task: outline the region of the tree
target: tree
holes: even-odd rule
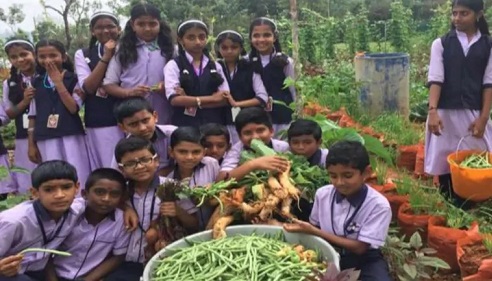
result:
[[[19,4],[14,4],[10,6],[9,5],[7,13],[4,9],[0,8],[0,21],[5,22],[10,28],[13,33],[16,33],[16,25],[19,23],[23,22],[25,18],[25,15],[23,11],[23,5]]]

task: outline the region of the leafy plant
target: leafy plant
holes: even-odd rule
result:
[[[11,208],[27,200],[29,200],[29,195],[24,194],[22,195],[8,195],[6,199],[2,201],[0,201],[0,212]]]
[[[485,234],[483,238],[483,243],[486,248],[487,248],[488,252],[492,255],[492,234]]]
[[[404,5],[402,1],[395,1],[391,3],[390,13],[391,11],[391,18],[389,22],[389,28],[388,32],[389,36],[389,40],[393,46],[397,51],[405,51],[409,50],[410,46],[411,28],[412,15],[412,11]]]
[[[388,167],[386,164],[379,160],[376,160],[375,166],[375,171],[377,179],[377,183],[380,185],[382,185],[386,184],[387,178]]]
[[[448,202],[446,205],[446,209],[444,210],[439,211],[438,214],[446,218],[446,222],[448,226],[448,227],[458,229],[468,228],[475,220],[475,218],[469,213],[465,211],[460,208],[456,207],[452,204]]]
[[[411,237],[409,242],[405,242],[405,237],[389,236],[386,241],[386,245],[382,249],[384,255],[389,265],[391,273],[393,271],[400,281],[418,281],[425,278],[430,279],[431,278],[430,273],[435,270],[440,269],[448,269],[450,268],[448,264],[439,258],[428,256],[436,253],[435,249],[428,248],[424,248],[420,234],[416,231]]]
[[[398,179],[394,179],[394,181],[396,185],[396,190],[399,195],[408,195],[412,193],[415,188],[415,184],[409,175],[403,174]]]
[[[439,213],[443,209],[445,205],[445,200],[443,196],[439,192],[436,188],[420,186],[414,189],[409,195],[409,202],[411,207],[414,214],[418,215],[423,214],[427,214],[431,215]]]

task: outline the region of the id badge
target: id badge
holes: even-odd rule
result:
[[[268,98],[268,102],[267,102],[265,110],[269,112],[271,112],[273,109],[273,99],[271,96]]]
[[[47,127],[48,128],[56,129],[58,125],[59,118],[59,114],[50,114],[48,118]]]
[[[197,112],[197,107],[186,107],[184,111],[184,114],[188,116],[195,117]]]
[[[106,92],[103,88],[98,88],[97,93],[96,91],[96,96],[102,98],[107,98],[108,96]]]
[[[240,107],[232,107],[231,110],[232,116],[232,120],[234,123],[237,116],[241,109]]]
[[[29,125],[29,121],[28,114],[23,114],[22,119],[23,123],[23,127],[24,129],[28,129]]]

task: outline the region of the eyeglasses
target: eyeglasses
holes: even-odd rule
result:
[[[118,163],[118,166],[123,168],[128,169],[132,168],[134,169],[140,164],[144,165],[148,165],[152,163],[155,159],[157,156],[157,154],[155,154],[151,157],[145,157],[138,159],[133,160],[123,163]]]

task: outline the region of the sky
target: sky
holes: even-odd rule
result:
[[[20,28],[27,31],[31,31],[34,30],[34,18],[41,17],[44,11],[39,1],[40,0],[17,0],[13,1],[5,0],[0,0],[0,8],[2,8],[6,11],[8,11],[8,7],[14,3],[23,5],[23,11],[26,16],[23,22],[18,24],[16,27]],[[45,0],[45,3],[52,6],[56,8],[60,8],[65,5],[63,0]],[[0,35],[11,32],[9,26],[2,22],[0,22]],[[55,13],[54,11],[48,10],[48,15],[54,19],[61,20],[61,16]]]

